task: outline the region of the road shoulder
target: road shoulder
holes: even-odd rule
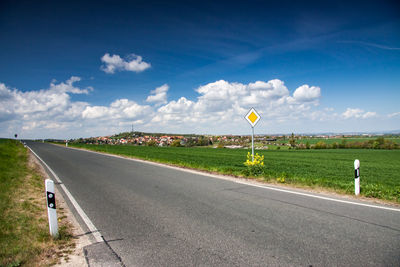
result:
[[[57,205],[58,209],[63,211],[62,212],[63,219],[67,221],[73,236],[73,241],[75,244],[74,248],[67,257],[61,257],[55,266],[66,267],[84,266],[97,267],[113,267],[124,266],[120,258],[111,248],[106,241],[98,242],[91,236],[93,234],[88,230],[86,232],[77,219],[78,214],[73,212],[74,208],[69,206],[68,202],[64,197],[65,194],[61,193],[62,189],[57,183],[55,190]],[[39,174],[46,179],[51,179],[51,178],[41,163],[32,153],[29,153],[30,159],[37,167]]]
[[[64,257],[60,258],[60,263],[55,266],[69,267],[78,266],[88,266],[85,256],[83,252],[83,248],[91,243],[88,237],[78,223],[68,206],[63,196],[56,185],[55,191],[57,204],[57,210],[62,210],[64,218],[68,223],[71,227],[71,231],[73,236],[73,242],[75,243],[75,247],[68,256],[67,258]],[[45,179],[50,179],[49,175],[45,170],[43,166],[35,156],[31,153],[29,153],[30,160],[38,167],[37,169],[42,177]]]

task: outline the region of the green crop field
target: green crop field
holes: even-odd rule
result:
[[[296,142],[305,144],[309,141],[309,144],[315,144],[319,142],[324,142],[327,144],[339,143],[339,144],[343,142],[343,140],[348,143],[353,142],[363,142],[377,139],[377,137],[364,137],[344,138],[308,138],[304,137],[300,139],[296,139]],[[391,141],[395,143],[400,143],[400,138],[396,138],[394,137],[392,138],[385,138],[385,140],[387,140]],[[281,143],[287,143],[289,142],[288,138]]]
[[[332,189],[337,192],[352,194],[354,190],[354,170],[353,163],[355,159],[359,159],[361,163],[361,195],[400,202],[400,150],[337,149],[328,150],[267,150],[258,153],[265,156],[265,166],[263,172],[258,178],[266,181],[281,182],[306,186]],[[189,148],[179,147],[153,147],[122,145],[96,145],[70,144],[73,146],[103,152],[127,156],[209,171],[240,176],[248,176],[247,168],[244,164],[248,150],[240,149]]]

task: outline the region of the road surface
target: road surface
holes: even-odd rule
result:
[[[28,146],[41,157],[58,176],[125,266],[400,266],[400,212],[321,199],[262,188],[161,166],[48,144],[27,141]]]

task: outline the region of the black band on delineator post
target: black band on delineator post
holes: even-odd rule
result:
[[[56,209],[55,196],[55,194],[51,192],[46,191],[47,195],[47,204],[49,208],[51,208]]]

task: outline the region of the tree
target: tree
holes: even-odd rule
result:
[[[384,137],[378,137],[376,140],[376,142],[380,145],[378,146],[383,146],[385,143],[385,141]]]
[[[316,143],[315,148],[316,149],[326,149],[327,147],[326,143],[322,141],[320,141]]]
[[[335,142],[332,144],[332,148],[335,149],[337,149],[339,147],[339,143]]]
[[[157,146],[157,142],[155,140],[151,140],[147,142],[147,146],[152,146],[153,147]]]
[[[194,139],[190,137],[188,138],[187,138],[185,146],[188,147],[196,146],[195,145],[196,143],[195,139]]]
[[[339,148],[346,148],[346,139],[344,139],[344,136],[343,138],[340,145],[339,144]]]
[[[197,140],[197,146],[205,146],[209,145],[209,140],[206,138],[202,136]]]
[[[179,139],[177,139],[173,141],[170,146],[173,147],[179,147],[180,145],[181,140]]]
[[[306,149],[310,149],[310,144],[308,140],[306,143]]]
[[[295,133],[292,133],[290,139],[289,138],[289,142],[291,146],[291,147],[295,147],[296,145],[296,140],[294,134]]]

